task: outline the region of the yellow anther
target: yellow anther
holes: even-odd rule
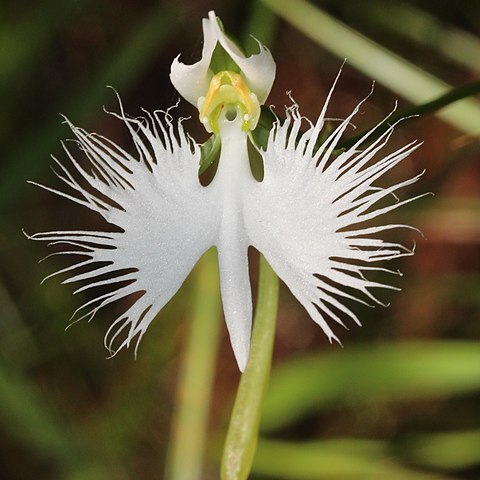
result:
[[[218,122],[220,115],[224,109],[232,106],[238,109],[242,117],[242,130],[246,131],[255,129],[260,115],[260,106],[256,95],[250,91],[243,78],[240,74],[230,71],[222,71],[213,76],[207,93],[205,97],[200,97],[197,104],[199,111],[199,116],[200,120],[208,131],[212,132],[219,133]]]

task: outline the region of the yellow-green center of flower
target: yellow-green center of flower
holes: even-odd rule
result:
[[[200,120],[208,131],[219,134],[219,119],[222,112],[228,117],[230,112],[234,119],[236,115],[242,115],[242,131],[254,130],[258,122],[260,115],[260,106],[257,97],[249,88],[241,75],[231,71],[222,71],[213,76],[206,96],[200,97],[197,103]]]

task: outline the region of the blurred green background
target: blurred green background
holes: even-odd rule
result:
[[[124,125],[101,110],[117,108],[114,94],[106,85],[117,88],[130,115],[141,115],[141,109],[166,109],[179,99],[168,78],[171,60],[181,52],[183,62],[193,63],[201,54],[201,19],[213,8],[231,33],[250,43],[249,32],[268,44],[277,63],[277,78],[268,101],[281,115],[289,90],[305,116],[315,119],[344,57],[348,57],[328,115],[343,119],[370,90],[372,78],[377,81],[375,91],[356,120],[357,132],[376,124],[399,100],[399,111],[432,100],[450,89],[480,80],[480,3],[472,1],[316,1],[244,1],[22,0],[0,4],[0,479],[163,479],[176,396],[175,389],[198,280],[194,274],[153,323],[141,344],[137,361],[128,350],[107,361],[102,338],[120,305],[100,312],[90,324],[80,323],[65,331],[71,313],[92,294],[87,291],[73,297],[71,285],[61,286],[57,277],[40,286],[41,278],[67,264],[58,256],[37,264],[50,250],[25,238],[22,227],[29,233],[66,228],[106,229],[98,217],[25,182],[33,180],[60,186],[49,169],[51,153],[63,158],[59,141],[72,136],[58,113],[64,113],[76,124],[105,135],[124,146],[131,145]],[[404,244],[416,243],[416,255],[395,265],[406,274],[395,282],[403,291],[381,297],[390,307],[371,309],[354,306],[365,326],[340,333],[345,348],[333,347],[283,285],[281,289],[280,308],[271,382],[266,402],[261,435],[251,479],[480,479],[480,98],[470,97],[439,112],[401,125],[392,139],[391,150],[418,137],[426,143],[391,175],[398,180],[426,169],[426,174],[406,196],[429,190],[436,193],[391,216],[391,223],[411,223],[422,230],[424,236],[402,231]],[[239,377],[225,329],[221,323],[203,478],[218,479],[219,455]],[[181,101],[175,115],[191,116],[187,129],[198,142],[207,138],[191,106]],[[256,284],[257,254],[252,251],[252,284]],[[204,297],[218,299],[216,281]]]

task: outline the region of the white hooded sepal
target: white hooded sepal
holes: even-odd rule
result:
[[[173,60],[171,67],[170,78],[172,83],[181,96],[193,105],[197,106],[198,99],[207,93],[213,73],[209,68],[214,50],[218,42],[237,65],[250,89],[257,97],[260,104],[264,104],[272,87],[276,72],[276,66],[270,51],[259,43],[260,53],[246,57],[232,41],[224,34],[217,21],[214,11],[210,11],[207,19],[203,19],[202,23],[204,40],[201,59],[197,63],[190,65],[186,65],[179,61],[179,55]]]

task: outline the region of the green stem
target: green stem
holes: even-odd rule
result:
[[[242,480],[248,478],[255,453],[264,398],[269,379],[271,364],[278,306],[278,297],[279,285],[278,278],[262,255],[260,258],[260,270],[257,302],[249,360],[246,369],[241,378],[231,418],[223,453],[221,469],[221,480]]]
[[[211,392],[213,381],[220,326],[220,305],[218,272],[215,249],[211,249],[200,261],[196,275],[196,290],[192,313],[190,331],[177,390],[177,410],[174,416],[170,445],[168,453],[166,478],[173,480],[198,480],[202,478],[202,460],[204,451]]]

